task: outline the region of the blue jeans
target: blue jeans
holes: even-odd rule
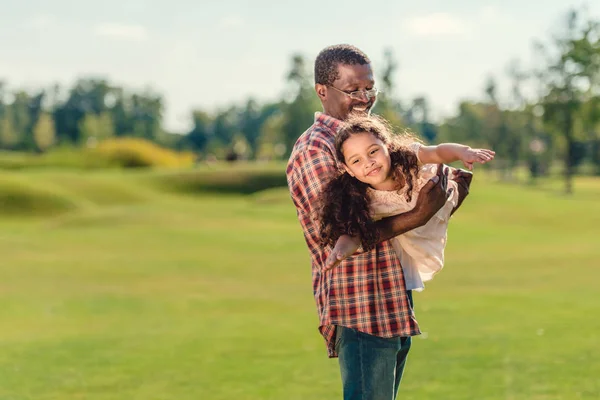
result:
[[[336,350],[338,354],[343,387],[343,400],[395,400],[398,391],[411,344],[411,337],[404,337],[382,338],[364,333],[351,328],[338,326],[336,330]]]

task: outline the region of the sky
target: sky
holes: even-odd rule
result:
[[[69,88],[80,77],[99,77],[132,90],[150,89],[163,95],[165,102],[164,126],[169,130],[184,131],[190,127],[192,109],[201,109],[211,112],[236,104],[243,104],[250,96],[261,102],[276,101],[284,93],[286,76],[292,55],[297,53],[307,57],[312,74],[312,64],[320,49],[332,44],[347,43],[357,46],[370,57],[377,78],[379,65],[383,65],[385,49],[391,49],[398,63],[394,96],[406,103],[416,96],[425,96],[431,105],[434,118],[441,118],[455,114],[459,100],[483,98],[485,84],[490,75],[499,81],[500,96],[508,96],[510,87],[506,72],[511,60],[518,60],[523,68],[531,67],[535,61],[532,43],[536,39],[549,44],[553,34],[561,33],[568,9],[586,7],[593,18],[600,19],[600,1],[510,0],[496,1],[472,0],[366,1],[348,0],[341,2],[306,0],[302,1],[182,0],[105,0],[101,2],[82,0],[0,0],[0,79],[5,81],[10,89],[34,90],[57,83]]]

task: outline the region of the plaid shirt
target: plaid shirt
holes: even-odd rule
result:
[[[323,272],[322,268],[331,249],[322,247],[319,240],[319,230],[313,214],[321,191],[329,176],[338,170],[335,154],[334,140],[341,121],[321,113],[316,113],[314,124],[299,137],[293,149],[286,171],[288,184],[311,256],[312,268],[313,290],[319,314],[319,330],[325,339],[329,357],[338,357],[335,348],[335,325],[353,328],[378,337],[411,336],[420,334],[419,328],[409,301],[405,287],[403,272],[398,258],[389,241],[377,245],[375,249],[355,255],[331,270]]]

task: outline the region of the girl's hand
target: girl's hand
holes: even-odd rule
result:
[[[461,155],[460,159],[465,167],[470,170],[474,169],[472,164],[477,162],[483,164],[488,162],[494,159],[495,153],[494,151],[486,149],[473,149],[469,147],[464,150]]]
[[[335,246],[332,251],[327,258],[326,263],[324,270],[328,270],[338,265],[345,259],[349,257],[356,252],[356,251],[360,246],[360,240],[358,237],[354,237],[347,235],[342,235],[337,241]]]

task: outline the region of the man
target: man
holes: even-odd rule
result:
[[[391,400],[396,396],[411,343],[411,337],[420,333],[413,311],[411,293],[406,290],[401,265],[388,239],[425,224],[442,206],[448,197],[446,184],[447,178],[439,167],[438,175],[421,190],[415,208],[408,212],[381,220],[376,223],[380,244],[370,251],[356,253],[361,239],[347,236],[331,251],[320,245],[318,226],[313,218],[319,195],[329,176],[338,169],[335,157],[334,138],[341,123],[351,113],[369,113],[376,100],[377,91],[369,58],[355,46],[337,45],[323,49],[315,60],[315,89],[323,107],[323,112],[315,114],[314,124],[300,136],[293,149],[286,171],[289,187],[311,256],[313,288],[319,316],[319,329],[326,341],[329,357],[339,357],[340,366],[345,400]],[[468,192],[470,177],[459,174],[459,197],[461,202]]]

